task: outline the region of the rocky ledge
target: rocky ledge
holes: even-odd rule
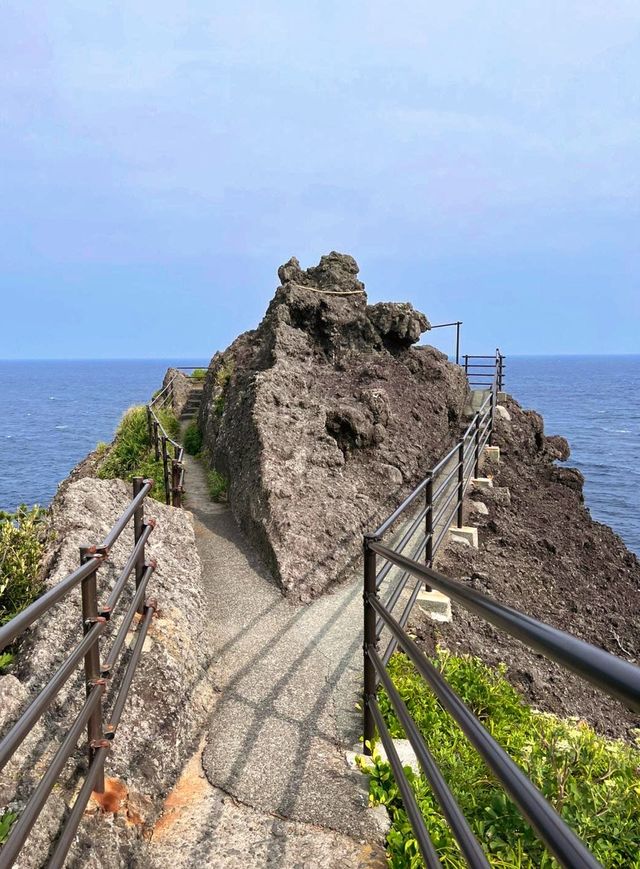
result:
[[[343,576],[360,552],[362,532],[373,528],[457,438],[469,388],[463,371],[431,346],[413,346],[430,327],[426,317],[407,303],[369,303],[353,257],[333,252],[305,271],[294,258],[279,268],[280,284],[258,329],[240,335],[227,350],[213,356],[205,383],[199,420],[209,461],[229,482],[229,504],[241,527],[258,548],[282,589],[303,600],[311,599]]]

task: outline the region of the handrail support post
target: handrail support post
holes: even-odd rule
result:
[[[426,538],[425,557],[425,562],[428,567],[432,567],[433,557],[434,530],[433,521],[434,512],[433,491],[433,476],[429,475],[425,490],[426,513],[425,520],[425,534]],[[431,591],[431,587],[425,583],[425,591]]]
[[[144,503],[143,501],[134,513],[134,545],[137,545],[144,531]],[[142,580],[145,570],[145,549],[144,544],[135,565],[135,580],[136,590],[138,589]],[[144,478],[140,476],[133,477],[133,497],[136,498],[144,486]],[[142,614],[144,610],[144,603],[142,601],[137,613]]]
[[[82,580],[81,588],[83,631],[85,636],[98,619],[96,564],[96,569],[89,576]],[[103,740],[102,699],[101,697],[88,721],[87,728],[89,763],[91,764],[98,749],[96,746]],[[100,676],[100,660],[98,644],[98,637],[86,653],[84,660],[86,695],[88,697]],[[104,793],[105,787],[103,765],[96,773],[94,791],[98,793]],[[84,564],[90,559],[95,557],[95,547],[85,547],[80,547],[80,563]]]
[[[457,521],[457,528],[463,528],[463,507],[464,485],[464,456],[465,444],[464,439],[460,443],[458,449],[458,498]]]
[[[377,597],[377,588],[376,577],[377,559],[376,554],[369,546],[370,541],[380,539],[374,535],[365,535],[364,540],[364,638],[363,647],[364,669],[363,712],[363,724],[364,754],[372,755],[371,745],[375,735],[375,722],[369,702],[375,698],[377,683],[377,678],[374,663],[369,653],[370,649],[377,650],[376,612],[371,602],[371,597]]]

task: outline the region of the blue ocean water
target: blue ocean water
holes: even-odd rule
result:
[[[144,403],[159,386],[169,365],[203,365],[203,360],[185,360],[49,361],[0,361],[0,509],[13,510],[20,503],[47,505],[55,493],[58,484],[81,459],[101,441],[110,441],[124,411],[133,404]]]
[[[585,500],[594,518],[612,527],[623,539],[628,547],[640,556],[640,511],[638,507],[640,487],[640,355],[606,356],[511,357],[507,359],[505,388],[524,408],[535,409],[545,418],[545,434],[561,434],[569,440],[572,453],[567,465],[579,467],[585,477]]]
[[[132,404],[144,402],[159,384],[168,365],[206,365],[202,359],[179,360],[91,361],[38,361],[0,362],[0,448],[0,509],[14,509],[19,502],[48,504],[62,478],[101,440],[110,440],[124,410]],[[508,357],[505,387],[523,406],[537,410],[545,417],[546,434],[563,434],[572,446],[571,464],[579,467],[586,477],[585,497],[593,517],[613,527],[633,550],[640,554],[640,512],[637,505],[640,488],[640,356]]]

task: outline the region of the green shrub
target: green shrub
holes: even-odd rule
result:
[[[118,478],[130,481],[135,475],[153,479],[155,484],[151,494],[156,500],[165,501],[163,468],[162,461],[155,461],[155,452],[149,439],[146,406],[135,406],[126,411],[117,430],[113,446],[98,469],[97,476],[103,479],[111,479]],[[169,436],[175,438],[179,432],[179,422],[169,410],[164,409],[156,412],[159,420]]]
[[[0,845],[5,843],[9,835],[11,829],[18,816],[17,813],[7,808],[0,809]]]
[[[208,369],[202,368],[196,368],[190,375],[191,379],[198,381],[203,381],[205,378]]]
[[[200,452],[202,445],[202,434],[196,422],[194,421],[187,426],[184,433],[183,444],[186,452],[191,455],[196,455]]]
[[[213,400],[214,411],[218,416],[222,416],[224,410],[226,393],[227,387],[232,375],[234,369],[233,360],[224,361],[216,372],[215,377],[216,385],[218,389],[218,393]]]
[[[14,514],[0,512],[0,625],[4,624],[36,599],[42,590],[42,578],[40,574],[41,562],[47,538],[46,511],[37,506],[29,508],[22,504]],[[0,659],[0,666],[5,666],[11,661]]]
[[[224,476],[214,469],[213,469],[208,472],[207,479],[209,491],[212,500],[218,502],[223,502],[227,500],[228,490],[228,481]]]
[[[608,740],[596,734],[586,723],[573,719],[566,720],[533,711],[504,677],[505,668],[491,669],[475,657],[456,657],[440,649],[433,662],[457,693],[607,869],[629,869],[640,866],[640,787],[637,776],[640,761],[640,752],[622,742]],[[557,866],[463,734],[404,655],[393,655],[388,670],[468,821],[487,852],[492,865],[504,869],[550,869]],[[376,756],[370,780],[370,802],[386,804],[393,822],[387,840],[390,866],[395,869],[424,866],[389,766]],[[425,777],[409,774],[417,800],[443,865],[452,869],[466,866]],[[381,689],[379,697],[381,709],[393,737],[405,737],[385,693]]]

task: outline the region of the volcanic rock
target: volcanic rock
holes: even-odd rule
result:
[[[333,252],[305,271],[294,257],[278,269],[281,282],[258,329],[239,336],[228,349],[214,356],[205,383],[199,421],[204,437],[204,452],[215,469],[229,479],[229,503],[238,522],[257,547],[283,589],[304,600],[314,596],[342,577],[361,550],[362,532],[373,530],[457,438],[469,388],[462,370],[431,346],[412,346],[430,326],[426,317],[407,303],[381,303],[370,306],[353,257]]]

